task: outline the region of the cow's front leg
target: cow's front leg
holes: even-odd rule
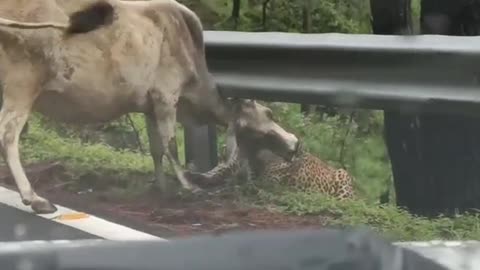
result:
[[[20,162],[19,151],[19,140],[20,134],[28,118],[30,110],[23,102],[18,102],[18,100],[6,98],[0,112],[0,150],[4,158],[15,181],[21,197],[22,201],[25,205],[30,205],[35,212],[39,214],[44,214],[56,212],[56,207],[47,200],[37,195],[31,185]]]

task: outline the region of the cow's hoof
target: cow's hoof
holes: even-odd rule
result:
[[[32,203],[32,201],[28,199],[22,199],[22,203],[27,206],[30,206]]]
[[[184,177],[190,182],[192,186],[201,184],[200,185],[205,182],[205,178],[203,174],[201,173],[187,171],[185,172],[184,173]]]
[[[53,213],[57,211],[57,209],[53,204],[46,200],[42,199],[43,200],[37,200],[33,201],[31,207],[36,214],[49,214]]]
[[[183,185],[183,190],[188,193],[195,194],[197,194],[203,191],[203,189],[202,189],[196,185],[191,183],[187,184],[189,185]]]
[[[199,194],[203,192],[203,188],[202,190],[200,187],[193,185],[192,184],[191,192],[194,194]]]

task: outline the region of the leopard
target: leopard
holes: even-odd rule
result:
[[[302,143],[299,149],[291,161],[284,161],[269,150],[264,149],[259,151],[256,159],[249,163],[248,171],[249,179],[255,178],[293,188],[299,191],[310,193],[320,193],[328,195],[341,201],[354,198],[355,196],[354,183],[354,179],[346,169],[332,166],[318,157],[305,150]]]
[[[263,149],[258,149],[256,143],[243,142],[238,139],[238,145],[234,144],[228,155],[227,161],[220,163],[215,167],[209,171],[204,173],[193,172],[189,171],[186,174],[187,179],[200,186],[206,187],[210,187],[222,184],[226,179],[241,173],[246,173],[247,182],[257,179],[282,185],[286,185],[297,190],[309,193],[322,193],[342,201],[355,198],[354,179],[345,168],[337,168],[330,165],[320,158],[308,152],[302,140],[299,140],[299,144],[295,154],[291,160],[287,161],[276,155],[271,150]]]

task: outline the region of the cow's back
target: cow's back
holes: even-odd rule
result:
[[[29,22],[37,22],[52,21],[67,22],[68,18],[64,13],[55,0],[34,0],[36,1],[28,0],[0,0],[0,16],[6,18],[20,21]]]

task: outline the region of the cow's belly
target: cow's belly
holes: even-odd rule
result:
[[[131,97],[130,98],[122,96],[114,98],[100,95],[86,95],[85,93],[73,94],[66,94],[65,92],[49,91],[44,91],[37,99],[34,106],[34,110],[54,120],[68,123],[85,124],[90,123],[105,122],[113,120],[127,113],[134,112],[144,112],[147,108],[136,99]]]

